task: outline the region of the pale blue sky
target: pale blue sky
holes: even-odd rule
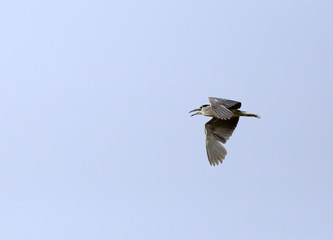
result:
[[[1,71],[0,100],[1,117],[0,122],[0,239],[68,240],[79,239],[166,239],[233,239],[275,240],[288,239],[333,239],[333,160],[332,156],[333,88],[333,1],[146,1],[5,1],[0,4],[1,33],[0,56]],[[263,119],[243,118],[226,146],[228,154],[222,166],[210,167],[205,152],[204,124],[210,119],[202,116],[190,118],[187,112],[207,102],[210,96],[227,98],[241,101],[243,110],[261,115]]]

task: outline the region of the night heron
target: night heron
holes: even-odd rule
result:
[[[240,115],[242,116],[261,118],[257,115],[238,110],[241,106],[241,102],[225,99],[210,97],[209,98],[210,105],[203,105],[198,108],[191,111],[189,113],[198,111],[190,116],[198,115],[202,115],[210,117],[214,117],[205,124],[206,144],[206,148],[208,159],[210,164],[215,166],[223,162],[227,153],[226,149],[218,142],[225,143],[230,138],[238,123]]]

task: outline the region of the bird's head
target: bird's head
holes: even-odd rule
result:
[[[205,111],[210,105],[206,104],[201,106],[200,107],[189,112],[189,113],[197,111],[197,112],[191,115],[191,116],[198,115],[203,115],[203,114]]]

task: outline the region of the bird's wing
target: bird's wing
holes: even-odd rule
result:
[[[211,102],[213,100],[217,103],[224,106],[229,109],[237,109],[241,108],[241,102],[236,101],[227,99],[217,98],[213,97],[209,97],[209,101]]]
[[[221,101],[217,98],[209,98],[209,102],[210,100],[212,110],[215,116],[220,119],[228,119],[232,117],[233,115],[233,114],[225,105],[221,104]]]
[[[236,127],[239,121],[239,117],[235,117],[228,120],[224,120],[213,118],[205,124],[206,142],[206,148],[208,159],[211,165],[217,165],[220,163],[222,163],[227,153],[226,149],[222,146],[219,142],[225,143],[229,139]]]

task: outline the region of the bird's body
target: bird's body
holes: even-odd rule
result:
[[[206,104],[201,106],[197,109],[191,111],[191,112],[198,111],[197,113],[192,114],[192,116],[197,115],[202,115],[210,117],[218,118],[224,120],[228,119],[232,117],[247,116],[259,118],[259,116],[255,114],[249,114],[238,109],[241,107],[241,102],[225,99],[210,97],[209,96],[210,105]]]
[[[211,165],[222,163],[227,153],[226,149],[218,142],[225,143],[229,139],[236,127],[238,123],[240,116],[254,117],[259,118],[259,116],[255,114],[243,112],[238,109],[241,107],[241,102],[225,99],[209,97],[210,105],[203,105],[196,109],[189,112],[198,111],[190,116],[198,115],[202,115],[213,118],[205,124],[206,143],[206,147],[208,159]]]

